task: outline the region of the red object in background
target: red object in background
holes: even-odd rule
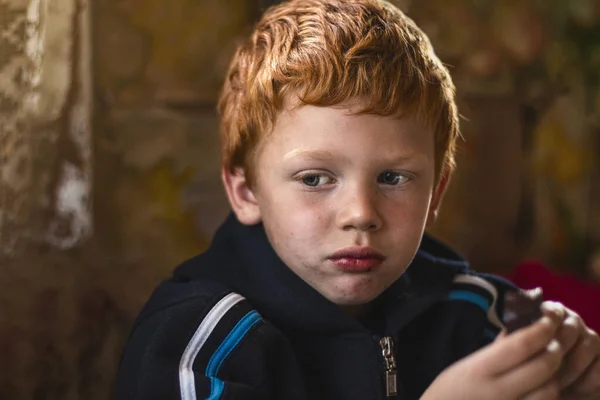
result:
[[[523,289],[529,289],[537,287],[542,287],[545,300],[551,300],[560,302],[580,315],[583,319],[586,325],[597,332],[600,332],[600,285],[586,282],[579,278],[568,275],[560,275],[550,270],[540,262],[532,261],[529,261],[518,264],[513,273],[507,277],[513,283]]]

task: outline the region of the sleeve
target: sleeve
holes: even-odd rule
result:
[[[126,400],[180,399],[185,400],[208,399],[268,399],[268,371],[259,364],[264,363],[257,340],[246,341],[248,337],[263,328],[264,323],[260,316],[243,297],[235,293],[230,293],[221,298],[214,300],[204,297],[188,299],[150,313],[137,323],[126,345],[121,361],[116,384],[116,400]]]
[[[505,328],[502,319],[504,304],[504,295],[506,291],[516,287],[509,282],[495,275],[478,273],[480,274],[458,274],[454,279],[452,290],[449,295],[449,300],[459,300],[463,302],[471,303],[485,312],[486,316],[484,331],[484,344],[488,344],[492,342],[500,331]]]

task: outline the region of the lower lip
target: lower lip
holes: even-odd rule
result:
[[[382,264],[382,260],[378,258],[371,257],[363,258],[357,258],[345,257],[330,260],[341,270],[348,272],[367,272],[378,267],[378,266]]]

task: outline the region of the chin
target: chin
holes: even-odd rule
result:
[[[358,306],[367,304],[376,299],[382,292],[374,292],[372,293],[362,293],[353,295],[345,294],[338,294],[328,299],[339,306]]]
[[[320,292],[326,297],[335,304],[342,306],[357,306],[369,303],[376,299],[379,295],[385,291],[386,287],[387,286],[381,285],[382,282],[372,279],[368,279],[352,277],[349,280],[347,276],[344,280],[339,280],[327,291]]]

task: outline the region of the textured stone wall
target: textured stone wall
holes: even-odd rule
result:
[[[0,100],[2,107],[0,130],[0,240],[0,254],[7,255],[25,250],[29,244],[49,243],[63,249],[71,248],[90,235],[92,222],[89,200],[91,187],[91,77],[89,65],[89,29],[87,3],[82,0],[44,1],[6,0],[0,3],[2,21],[0,47]]]
[[[83,0],[0,0],[0,279],[0,399],[110,399],[118,359],[135,315],[154,287],[177,263],[205,248],[214,229],[228,210],[218,179],[217,123],[213,109],[221,77],[237,36],[255,18],[258,6],[247,1],[98,1],[90,4]]]
[[[30,157],[28,145],[21,137],[17,138],[20,132],[24,131],[28,113],[25,104],[25,96],[31,87],[23,75],[29,66],[29,59],[25,53],[27,14],[28,1],[0,2],[0,15],[2,31],[0,35],[0,98],[0,177],[2,188],[0,192],[0,238],[3,248],[14,248],[18,242],[17,238],[8,237],[9,226],[22,225],[23,220],[28,219],[26,205],[18,206],[15,200],[16,192],[21,191],[27,185],[22,183],[31,179],[28,167]],[[9,159],[9,153],[14,156]]]
[[[600,241],[600,34],[600,3],[593,0],[540,2],[535,0],[483,2],[476,0],[430,0],[411,3],[410,14],[429,35],[439,55],[450,67],[462,102],[463,128],[466,140],[459,153],[458,170],[436,231],[463,250],[479,269],[507,272],[520,258],[538,258],[553,268],[600,281]]]
[[[251,2],[240,0],[174,1],[110,1],[96,2],[95,13],[94,58],[96,62],[95,86],[98,103],[98,130],[95,137],[97,159],[96,206],[98,229],[103,232],[111,231],[111,243],[126,250],[124,256],[128,263],[151,262],[164,270],[172,268],[174,262],[206,245],[215,227],[226,212],[227,204],[220,188],[217,125],[214,108],[222,76],[234,48],[236,38],[249,24],[255,11]]]
[[[112,366],[116,352],[104,352],[105,346],[112,349],[111,334],[118,325],[113,322],[107,299],[97,289],[93,265],[75,254],[91,236],[93,226],[90,199],[92,180],[91,116],[92,108],[88,2],[82,0],[1,0],[0,5],[0,306],[0,348],[2,371],[0,375],[0,399],[60,399],[99,398],[92,388],[109,387],[112,380],[101,371]]]

